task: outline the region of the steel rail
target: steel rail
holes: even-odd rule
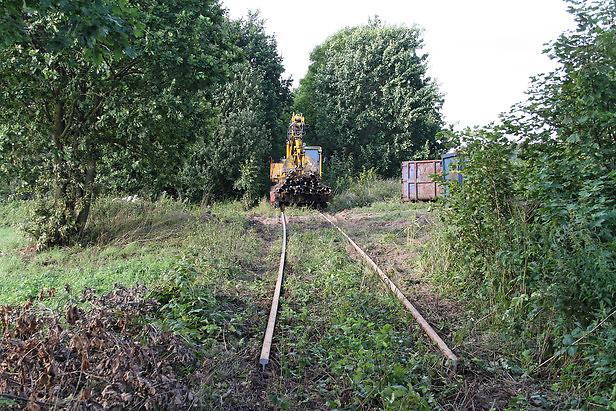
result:
[[[441,351],[452,363],[455,371],[459,362],[458,358],[419,312],[399,289],[368,255],[339,227],[323,213],[318,213],[342,234],[350,243],[366,260],[369,264],[377,273],[382,280],[388,285],[390,289],[403,304],[408,311],[410,311],[413,316],[430,339],[436,343]]]
[[[264,372],[266,366],[269,362],[270,351],[272,343],[278,308],[282,284],[285,261],[287,237],[286,226],[286,218],[284,212],[281,211],[281,215],[283,230],[282,248],[278,272],[278,276],[275,288],[267,326],[263,342],[260,358],[260,363],[262,366]]]

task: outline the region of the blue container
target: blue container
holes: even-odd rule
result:
[[[455,152],[451,153],[447,153],[442,156],[442,169],[445,174],[446,172],[446,180],[457,180],[461,185],[463,181],[463,177],[461,173],[457,172],[452,172],[451,169],[452,163],[458,159]],[[458,171],[462,168],[458,163]]]

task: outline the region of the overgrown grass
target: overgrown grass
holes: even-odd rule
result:
[[[378,202],[386,202],[399,203],[401,195],[401,185],[399,179],[383,179],[377,176],[373,169],[360,173],[357,179],[353,180],[351,185],[342,191],[334,194],[333,200],[330,206],[330,210],[335,212],[356,207],[366,207]]]
[[[265,297],[266,292],[262,287],[262,273],[274,270],[274,265],[269,263],[270,258],[263,240],[257,231],[249,227],[245,219],[240,216],[233,220],[222,220],[214,217],[200,225],[191,245],[185,249],[172,268],[153,285],[153,296],[163,302],[161,310],[163,325],[196,341],[206,342],[211,346],[216,344],[217,338],[224,338],[223,333],[228,332],[225,343],[236,344],[249,327],[244,317],[256,314],[254,307],[256,297]]]
[[[280,320],[281,333],[278,356],[281,376],[285,381],[274,389],[270,397],[275,405],[296,408],[315,408],[319,403],[334,408],[372,409],[425,409],[436,407],[448,389],[455,390],[457,382],[447,380],[442,373],[440,354],[430,350],[416,334],[417,327],[398,302],[382,286],[377,276],[349,257],[345,250],[347,241],[329,228],[292,234],[289,243],[289,264],[291,268],[285,283],[285,297],[281,303]],[[310,390],[297,390],[301,385],[310,386]]]
[[[259,206],[245,213],[236,204],[228,203],[213,209],[215,217],[200,225],[199,232],[172,269],[157,282],[151,295],[162,302],[160,324],[205,346],[204,359],[211,367],[209,376],[201,391],[202,401],[206,408],[234,408],[257,402],[264,407],[299,408],[412,409],[436,408],[450,394],[459,388],[460,380],[445,377],[442,356],[416,335],[417,328],[411,318],[380,284],[376,276],[347,255],[345,241],[334,230],[306,222],[289,225],[290,238],[287,268],[272,359],[274,377],[264,382],[256,366],[276,274],[276,267],[280,249],[280,230],[246,219],[246,215],[269,214],[266,209],[259,213]],[[293,214],[319,219],[311,209],[291,209]]]
[[[187,223],[198,220],[190,206],[167,199],[156,202],[141,201],[137,203],[117,202],[103,198],[94,204],[90,223],[81,245],[62,248],[58,247],[39,252],[35,251],[22,228],[28,216],[29,201],[7,202],[0,205],[0,303],[11,304],[37,298],[42,291],[56,289],[58,296],[63,295],[64,286],[68,284],[70,288],[78,291],[85,287],[91,287],[102,292],[109,291],[115,282],[130,285],[137,283],[152,283],[171,267],[184,246],[193,235],[193,225]]]
[[[395,200],[391,199],[384,199],[386,200],[375,201],[366,206],[355,207],[349,210],[352,213],[365,213],[369,212],[374,213],[390,213],[399,217],[401,213],[405,213],[414,210],[422,210],[431,211],[433,208],[433,204],[429,202],[403,202],[399,199]]]
[[[200,391],[201,404],[208,409],[219,408],[234,409],[249,403],[273,408],[430,409],[465,403],[466,387],[462,380],[446,376],[442,356],[426,342],[409,316],[369,269],[347,255],[347,242],[319,219],[314,210],[290,207],[287,211],[291,216],[302,216],[301,223],[290,225],[289,251],[283,295],[272,355],[272,377],[264,379],[258,367],[258,357],[275,279],[280,247],[280,227],[272,217],[279,215],[266,201],[245,212],[242,202],[217,203],[201,208],[163,198],[160,202],[120,203],[104,199],[94,205],[89,233],[82,246],[34,252],[18,228],[26,213],[27,203],[0,205],[0,258],[0,303],[18,303],[44,295],[44,302],[53,306],[55,299],[46,297],[51,287],[55,287],[58,302],[65,297],[64,283],[76,291],[88,286],[105,293],[115,283],[146,283],[151,295],[162,305],[146,320],[180,335],[199,348],[208,371]],[[350,189],[366,193],[366,205],[347,211],[377,214],[368,223],[355,225],[356,234],[374,248],[389,249],[398,245],[408,216],[408,246],[424,248],[420,271],[442,280],[443,290],[461,299],[470,299],[474,287],[461,277],[457,283],[449,277],[452,261],[440,253],[452,244],[445,238],[446,227],[438,226],[431,241],[417,241],[425,235],[426,225],[413,226],[418,209],[423,217],[433,204],[399,203],[399,183],[390,185],[396,196],[378,194],[382,181],[376,180],[359,182],[365,189]],[[491,334],[495,323],[488,320],[479,327],[452,325],[454,343]],[[518,372],[520,362],[498,357],[506,373]],[[518,358],[511,345],[497,348],[500,354]],[[463,285],[469,293],[461,293],[454,285]],[[468,315],[483,313],[477,305]],[[477,346],[486,349],[486,343],[478,340]],[[485,372],[494,365],[486,360]],[[391,217],[400,220],[391,225]],[[477,353],[466,348],[461,352]]]
[[[110,198],[102,198],[97,200],[92,209],[83,244],[92,243],[99,245],[121,245],[136,241],[143,243],[162,242],[179,238],[183,238],[194,222],[200,217],[198,208],[189,203],[176,201],[168,197],[163,197],[156,202],[142,200],[135,202],[118,201]]]
[[[275,371],[280,372],[281,384],[273,381],[258,389],[260,376],[256,361],[269,306],[280,248],[280,228],[265,225],[253,216],[275,217],[279,212],[264,202],[246,213],[241,202],[218,203],[204,209],[163,198],[157,202],[126,203],[103,199],[94,204],[91,223],[81,245],[35,252],[19,228],[26,215],[27,203],[2,205],[0,229],[4,235],[0,244],[0,303],[18,304],[43,295],[45,304],[54,305],[68,298],[65,283],[75,292],[86,286],[105,293],[116,283],[128,284],[147,283],[151,296],[162,305],[148,320],[178,334],[201,348],[203,360],[209,365],[208,377],[201,388],[201,400],[206,408],[221,407],[233,408],[252,401],[274,407],[288,404],[297,407],[414,408],[435,406],[447,391],[448,379],[441,374],[441,356],[416,337],[413,322],[381,287],[373,274],[347,256],[345,243],[334,231],[311,224],[292,227],[286,290],[280,316],[281,321],[273,355]],[[383,195],[374,195],[368,202],[375,211],[394,212],[393,207],[382,202]],[[289,208],[289,215],[318,218],[311,209]],[[10,207],[22,207],[20,212],[12,212]],[[48,297],[54,287],[56,299]]]
[[[91,287],[103,292],[110,290],[114,283],[133,284],[137,282],[151,284],[170,271],[189,251],[200,254],[199,263],[202,268],[207,264],[209,272],[246,271],[253,276],[262,270],[262,265],[252,265],[251,249],[263,253],[262,245],[256,246],[246,235],[251,229],[247,224],[244,210],[240,202],[218,203],[203,209],[167,198],[155,202],[141,201],[133,203],[101,198],[94,204],[89,225],[80,245],[69,247],[58,247],[36,252],[21,228],[28,217],[29,202],[6,202],[0,204],[0,303],[18,303],[34,298],[43,290],[54,288],[59,292],[67,283],[71,289],[79,290],[84,287]]]

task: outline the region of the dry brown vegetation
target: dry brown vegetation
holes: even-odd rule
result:
[[[144,299],[144,286],[128,289],[118,285],[112,292],[102,296],[89,289],[84,289],[78,301],[74,301],[55,311],[39,303],[30,303],[20,307],[0,306],[0,328],[2,335],[0,346],[0,388],[3,398],[12,400],[13,405],[3,404],[10,409],[158,409],[162,408],[187,409],[193,404],[195,396],[193,389],[206,377],[194,350],[179,337],[143,321],[158,304],[155,300]],[[41,298],[53,298],[53,292],[41,294]],[[86,304],[89,308],[83,310],[78,304]]]

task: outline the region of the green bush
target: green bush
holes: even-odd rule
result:
[[[517,146],[498,131],[485,129],[466,132],[462,137],[464,148],[459,151],[457,168],[463,173],[464,183],[447,182],[447,195],[441,201],[441,217],[446,227],[442,235],[449,241],[440,258],[448,258],[447,273],[440,273],[448,280],[454,278],[485,311],[497,309],[512,339],[536,352],[539,363],[551,356],[561,359],[562,370],[561,379],[583,378],[589,390],[601,391],[616,383],[616,373],[600,371],[616,368],[613,341],[608,338],[616,332],[616,323],[613,318],[602,324],[600,331],[586,335],[582,346],[573,343],[594,328],[614,310],[616,299],[616,256],[612,232],[616,219],[613,211],[616,189],[616,181],[589,158],[582,156],[549,155],[552,144]],[[568,364],[570,356],[576,359],[576,364]],[[543,346],[546,341],[552,343],[547,348]]]
[[[401,187],[399,179],[384,179],[378,176],[375,169],[369,169],[362,172],[355,178],[347,177],[349,181],[345,189],[335,193],[332,201],[331,210],[336,211],[358,207],[368,206],[376,202],[383,201],[400,201]]]
[[[79,229],[74,214],[72,210],[55,207],[50,201],[42,199],[37,201],[31,211],[30,219],[24,228],[35,244],[37,250],[41,250],[56,245],[64,245],[73,244],[79,235]]]
[[[614,46],[616,5],[611,2],[570,1],[570,9],[578,25],[577,30],[564,33],[550,45],[549,56],[558,62],[559,69],[535,78],[529,91],[529,98],[504,116],[501,127],[482,130],[466,131],[459,142],[463,185],[448,185],[442,217],[447,227],[445,234],[451,243],[447,277],[466,284],[486,309],[498,312],[509,332],[524,345],[527,365],[545,363],[535,373],[547,368],[559,374],[563,387],[580,390],[595,404],[613,406],[615,398],[613,387],[616,382],[616,358],[614,347],[616,300],[616,149],[614,107],[616,103],[616,50]],[[512,144],[511,138],[518,138],[519,144]]]

